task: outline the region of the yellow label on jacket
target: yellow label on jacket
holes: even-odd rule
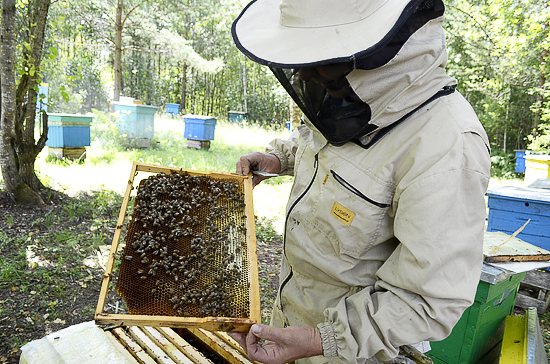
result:
[[[354,218],[355,214],[354,212],[348,209],[337,202],[335,202],[332,208],[331,213],[333,216],[346,225],[349,226]]]

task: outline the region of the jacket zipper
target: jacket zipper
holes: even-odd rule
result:
[[[335,180],[339,183],[345,188],[359,197],[364,200],[378,207],[382,208],[386,208],[390,206],[390,204],[381,203],[373,200],[366,196],[345,180],[342,177],[332,170],[330,170]]]
[[[285,220],[285,224],[283,244],[283,251],[286,258],[286,229],[289,217],[292,211],[297,204],[305,195],[309,191],[316,177],[318,170],[318,152],[314,158],[314,173],[312,178],[309,184],[303,192],[292,204],[289,209]],[[291,266],[289,264],[290,271],[286,278],[282,282],[279,289],[279,308],[282,312],[282,291],[286,284],[289,282],[293,275],[293,271]]]

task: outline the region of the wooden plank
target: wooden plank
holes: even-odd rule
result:
[[[189,329],[190,332],[207,345],[215,351],[226,360],[234,364],[251,364],[252,362],[246,357],[239,352],[239,351],[228,344],[221,338],[214,333],[206,330],[200,329]]]
[[[248,356],[247,355],[244,350],[237,341],[232,338],[227,332],[218,331],[217,330],[216,335],[223,339],[228,345],[230,345],[237,350],[244,356]]]
[[[148,336],[144,333],[141,327],[133,326],[128,327],[128,331],[133,339],[140,344],[149,355],[154,358],[156,362],[163,364],[177,364],[165,353],[163,349]]]
[[[212,364],[212,362],[208,359],[200,352],[182,338],[175,332],[171,329],[167,327],[163,327],[156,329],[160,332],[175,346],[187,356],[193,363],[198,364]]]
[[[522,294],[518,294],[516,298],[515,305],[515,306],[523,308],[527,308],[532,307],[536,308],[539,313],[541,314],[545,312],[547,307],[548,307],[548,302],[544,300],[539,300]]]
[[[210,147],[210,141],[205,141],[197,140],[187,139],[186,144],[188,148],[203,149],[209,149]]]
[[[193,176],[210,176],[214,175],[217,177],[225,177],[233,179],[237,177],[241,179],[249,178],[239,174],[222,172],[209,172],[193,170],[171,167],[167,166],[163,166],[141,163],[134,162],[137,171],[142,171],[157,174],[162,172],[168,174],[172,171],[180,171],[185,172]]]
[[[500,364],[527,364],[527,355],[526,350],[527,346],[526,333],[526,321],[525,316],[507,316],[505,320],[505,327],[501,352]]]
[[[127,348],[117,339],[113,333],[108,330],[103,332],[105,333],[105,334],[116,348],[121,352],[130,363],[139,363],[135,358],[133,355],[131,355]]]
[[[119,327],[112,330],[115,335],[124,346],[128,348],[128,350],[135,358],[140,364],[157,364],[141,346],[137,343],[125,332],[123,328]]]
[[[215,317],[197,318],[169,316],[130,315],[128,314],[102,314],[96,316],[96,323],[102,325],[110,324],[124,326],[131,324],[133,326],[171,327],[176,328],[190,328],[201,327],[211,331],[228,331],[247,332],[252,324],[256,323],[256,321],[249,319]]]
[[[550,290],[550,272],[546,271],[535,270],[526,272],[526,276],[521,283],[521,284],[529,287],[542,289],[546,290]]]
[[[550,260],[550,251],[538,247],[524,241],[501,232],[485,232],[483,247],[483,252],[486,262],[504,262],[513,260],[514,261],[545,261]]]
[[[151,339],[157,343],[173,361],[179,364],[193,364],[193,361],[191,360],[169,340],[163,333],[156,328],[150,327],[144,327],[143,330]]]
[[[120,239],[129,201],[130,194],[133,188],[133,183],[137,167],[135,163],[132,166],[129,179],[119,215],[113,238],[105,273],[103,279],[98,302],[95,314],[96,318],[103,313],[111,277],[113,270],[116,254]]]
[[[261,322],[261,309],[259,288],[258,261],[257,253],[256,236],[253,205],[253,194],[252,175],[250,172],[245,181],[244,179],[245,199],[245,205],[247,220],[247,245],[249,257],[250,286],[249,290],[250,300],[250,317],[254,322],[259,323]],[[248,332],[249,327],[244,327],[246,331],[236,330],[242,332]],[[215,330],[219,332],[223,330]]]

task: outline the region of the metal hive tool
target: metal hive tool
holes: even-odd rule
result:
[[[251,178],[240,175],[179,170],[135,163],[119,219],[96,313],[96,323],[101,324],[122,324],[181,327],[201,327],[211,330],[246,330],[253,322],[260,322],[259,295],[253,212],[251,194]],[[132,217],[127,230],[125,248],[119,259],[119,267],[116,291],[125,301],[130,315],[103,313],[107,293],[130,193],[134,189],[133,178],[139,170],[157,173],[141,181],[137,189]]]

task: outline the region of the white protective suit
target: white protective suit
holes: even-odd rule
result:
[[[427,23],[411,36],[396,56],[388,64],[373,70],[354,70],[347,77],[354,91],[372,110],[371,123],[382,128],[403,119],[395,128],[367,148],[349,142],[340,147],[332,146],[307,120],[288,139],[272,141],[266,151],[279,157],[282,172],[295,177],[287,209],[283,257],[279,290],[272,317],[272,325],[277,327],[294,326],[319,326],[325,355],[297,361],[305,363],[339,362],[346,363],[365,363],[373,356],[385,360],[396,356],[401,345],[440,340],[448,336],[465,309],[472,304],[481,272],[483,235],[486,212],[484,196],[490,175],[489,143],[484,130],[468,102],[457,91],[424,103],[440,90],[457,83],[444,72],[447,56],[441,17]],[[376,131],[362,138],[365,145],[376,137]]]

